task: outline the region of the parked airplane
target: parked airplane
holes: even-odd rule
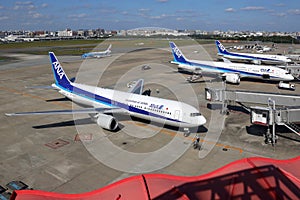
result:
[[[170,46],[172,50],[174,61],[171,62],[178,65],[178,69],[181,69],[194,72],[194,73],[199,74],[203,72],[211,73],[220,74],[224,77],[227,82],[238,84],[240,82],[240,78],[246,77],[260,79],[268,80],[289,81],[295,78],[287,71],[273,66],[255,65],[236,63],[232,63],[228,60],[225,59],[225,62],[217,62],[207,61],[191,60],[187,59],[177,46],[172,42],[170,42]]]
[[[110,56],[111,50],[112,45],[110,44],[108,48],[104,51],[98,52],[94,52],[84,53],[82,56],[82,58],[86,58],[90,57],[95,58],[100,58]]]
[[[218,51],[218,55],[228,59],[232,61],[247,62],[249,62],[255,64],[262,64],[260,63],[269,64],[286,64],[290,62],[292,60],[285,56],[279,55],[254,54],[244,53],[231,52],[227,51],[225,47],[217,40],[215,41]]]
[[[177,101],[142,95],[143,85],[144,81],[141,79],[131,88],[129,92],[125,92],[97,87],[71,82],[68,78],[58,60],[53,52],[49,52],[50,59],[55,82],[51,86],[60,93],[74,102],[85,107],[77,110],[64,110],[44,111],[34,112],[12,113],[5,114],[8,116],[29,115],[53,115],[66,114],[87,113],[95,120],[100,127],[110,130],[116,130],[118,126],[118,122],[116,118],[110,114],[116,113],[125,114],[152,121],[173,126],[186,128],[185,130],[192,127],[197,127],[206,123],[205,117],[201,115],[197,109],[185,103]]]

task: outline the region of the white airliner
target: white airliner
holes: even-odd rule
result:
[[[225,62],[217,62],[207,61],[191,60],[187,59],[176,45],[172,42],[170,42],[170,47],[171,47],[174,59],[171,63],[178,64],[178,69],[182,69],[194,72],[198,74],[203,72],[219,74],[223,76],[227,82],[238,84],[241,78],[246,77],[267,80],[285,81],[289,81],[294,80],[294,77],[287,71],[283,69],[273,66],[255,65],[236,63],[232,63],[228,60],[225,59]]]
[[[182,102],[147,96],[141,94],[143,89],[143,79],[141,79],[131,88],[129,92],[125,92],[97,87],[71,82],[68,78],[58,60],[53,52],[49,52],[50,60],[52,64],[52,69],[54,76],[55,83],[51,84],[53,88],[58,90],[63,95],[84,108],[76,110],[64,110],[44,111],[34,112],[12,113],[6,114],[7,116],[30,115],[49,115],[68,114],[85,113],[90,114],[100,127],[110,130],[116,130],[118,126],[118,122],[116,118],[110,114],[116,113],[127,114],[140,118],[168,125],[185,128],[185,130],[192,127],[197,127],[206,123],[205,117],[201,115],[199,111],[192,106]]]
[[[104,51],[98,52],[94,52],[84,53],[82,56],[82,58],[89,58],[87,57],[95,58],[99,58],[111,56],[110,53],[111,53],[111,49],[112,45],[110,44],[108,48]]]
[[[262,64],[260,63],[269,64],[274,64],[278,65],[282,64],[286,64],[292,61],[288,57],[280,55],[260,54],[239,53],[235,52],[231,52],[227,51],[225,47],[217,40],[215,41],[218,51],[218,55],[228,59],[232,61],[245,62],[256,64]]]

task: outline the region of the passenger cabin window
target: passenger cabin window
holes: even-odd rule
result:
[[[201,116],[201,113],[191,113],[190,116],[193,117],[197,116]]]

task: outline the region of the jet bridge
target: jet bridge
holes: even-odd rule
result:
[[[290,73],[296,78],[299,80],[300,78],[300,66],[299,64],[295,64],[295,65],[279,66],[281,68],[286,70]]]
[[[300,122],[300,95],[286,94],[270,93],[249,91],[233,90],[227,90],[223,88],[205,88],[205,96],[206,100],[213,101],[218,101],[223,103],[222,110],[223,113],[227,113],[227,104],[230,102],[237,102],[242,104],[245,103],[251,103],[258,104],[267,105],[267,107],[256,106],[250,107],[251,119],[251,123],[270,127],[272,125],[272,135],[269,129],[266,135],[266,143],[270,143],[275,144],[276,140],[275,125],[283,125],[295,133],[300,137],[300,127],[294,123],[296,122]]]
[[[276,108],[274,100],[269,99],[269,101],[268,102],[273,104],[273,106],[269,105],[268,107],[262,107],[256,106],[250,107],[251,119],[251,123],[254,124],[266,126],[272,126],[272,133],[271,135],[269,128],[265,138],[266,136],[266,143],[270,143],[274,144],[276,142],[276,138],[275,125],[283,125],[299,136],[300,136],[300,127],[294,122],[300,122],[300,106],[286,107],[280,108]]]
[[[235,102],[246,103],[267,104],[268,104],[268,102],[269,98],[273,99],[276,103],[277,106],[300,106],[300,95],[286,94],[271,93],[261,92],[250,91],[236,90],[226,90],[223,88],[205,88],[205,96],[206,100],[213,101],[217,101],[227,103],[231,101]]]

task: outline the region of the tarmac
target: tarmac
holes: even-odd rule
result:
[[[194,149],[192,145],[196,131],[192,132],[188,137],[184,137],[182,132],[173,127],[162,127],[158,124],[141,121],[127,116],[117,116],[120,124],[120,130],[113,132],[108,131],[101,128],[86,115],[71,116],[67,115],[31,116],[7,117],[4,113],[31,111],[71,109],[78,108],[56,91],[36,88],[31,86],[44,86],[53,84],[53,79],[48,56],[18,55],[22,57],[18,62],[0,64],[0,91],[1,99],[0,132],[1,138],[0,153],[0,185],[4,185],[13,180],[21,180],[34,189],[66,193],[79,193],[91,191],[127,177],[142,173],[158,173],[188,176],[193,176],[208,173],[236,160],[255,156],[279,159],[289,159],[300,155],[299,137],[282,127],[277,128],[279,138],[275,146],[265,144],[263,134],[266,128],[252,125],[249,114],[235,105],[228,115],[221,115],[219,110],[208,110],[204,91],[204,87],[222,84],[218,77],[205,77],[197,83],[189,83],[184,80],[190,75],[177,73],[176,66],[168,62],[173,59],[169,47],[146,48],[140,47],[138,51],[122,51],[122,46],[114,54],[114,43],[111,57],[83,60],[76,56],[58,56],[66,73],[70,77],[77,77],[75,82],[127,91],[127,83],[140,78],[145,78],[145,89],[151,89],[151,96],[170,99],[178,99],[197,107],[207,120],[206,124],[197,130],[200,137],[201,150]],[[232,89],[299,94],[299,84],[295,83],[297,91],[282,91],[277,88],[277,83],[271,83],[262,81],[242,80],[240,85],[234,85],[226,84],[228,88]],[[187,57],[216,59],[214,45],[194,45],[181,48]],[[150,69],[142,70],[145,65],[150,65]],[[200,55],[204,48],[206,53]]]

